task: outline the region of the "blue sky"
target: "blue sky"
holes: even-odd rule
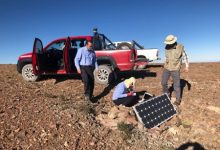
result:
[[[33,43],[35,37],[42,39],[44,45],[57,38],[78,35],[92,35],[92,28],[97,27],[101,33],[104,33],[107,37],[113,41],[127,41],[135,40],[146,48],[158,48],[160,51],[160,56],[163,61],[164,55],[164,46],[163,41],[167,34],[175,34],[178,38],[178,42],[184,44],[187,53],[191,62],[216,61],[220,61],[220,0],[214,0],[137,0],[133,1],[123,0],[113,0],[109,1],[99,0],[86,0],[82,1],[74,0],[65,0],[61,1],[49,0],[0,0],[0,39],[1,47],[0,64],[16,63],[19,55],[28,52],[32,51]]]

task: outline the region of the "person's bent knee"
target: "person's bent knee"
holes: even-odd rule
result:
[[[163,87],[168,85],[167,82],[163,81],[162,80],[161,84]]]

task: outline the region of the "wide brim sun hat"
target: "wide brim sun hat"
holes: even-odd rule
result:
[[[168,35],[165,39],[164,43],[169,45],[173,44],[177,41],[177,37],[174,37],[176,36],[169,34],[171,35]]]

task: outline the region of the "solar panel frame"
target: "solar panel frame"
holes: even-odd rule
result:
[[[142,100],[147,100],[153,97],[153,95],[149,94],[151,93],[145,92],[143,96]]]
[[[139,121],[147,128],[152,128],[158,126],[162,124],[173,117],[176,113],[176,109],[171,102],[169,97],[167,93],[165,93],[159,96],[153,97],[147,100],[137,104],[138,105],[133,106],[133,109]]]

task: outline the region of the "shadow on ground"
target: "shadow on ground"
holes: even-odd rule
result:
[[[200,143],[196,142],[193,143],[189,142],[187,143],[186,143],[182,145],[178,148],[175,150],[186,150],[190,149],[195,150],[205,150],[205,149]]]
[[[39,80],[40,81],[44,81],[50,79],[55,79],[56,80],[55,84],[62,82],[63,82],[70,79],[73,80],[81,80],[81,75],[77,74],[73,74],[75,75],[49,75],[41,76]]]
[[[132,71],[127,71],[119,72],[118,74],[118,78],[124,78],[135,77],[136,79],[140,78],[144,79],[142,78],[149,77],[156,77],[157,75],[157,73],[155,72],[150,72],[150,70],[130,70]]]
[[[181,95],[181,99],[183,94],[184,88],[188,87],[187,88],[187,90],[190,91],[191,89],[191,85],[188,81],[184,79],[180,79],[180,85]],[[172,85],[169,89],[170,95],[172,95],[172,93],[174,90],[174,86],[172,83]]]

